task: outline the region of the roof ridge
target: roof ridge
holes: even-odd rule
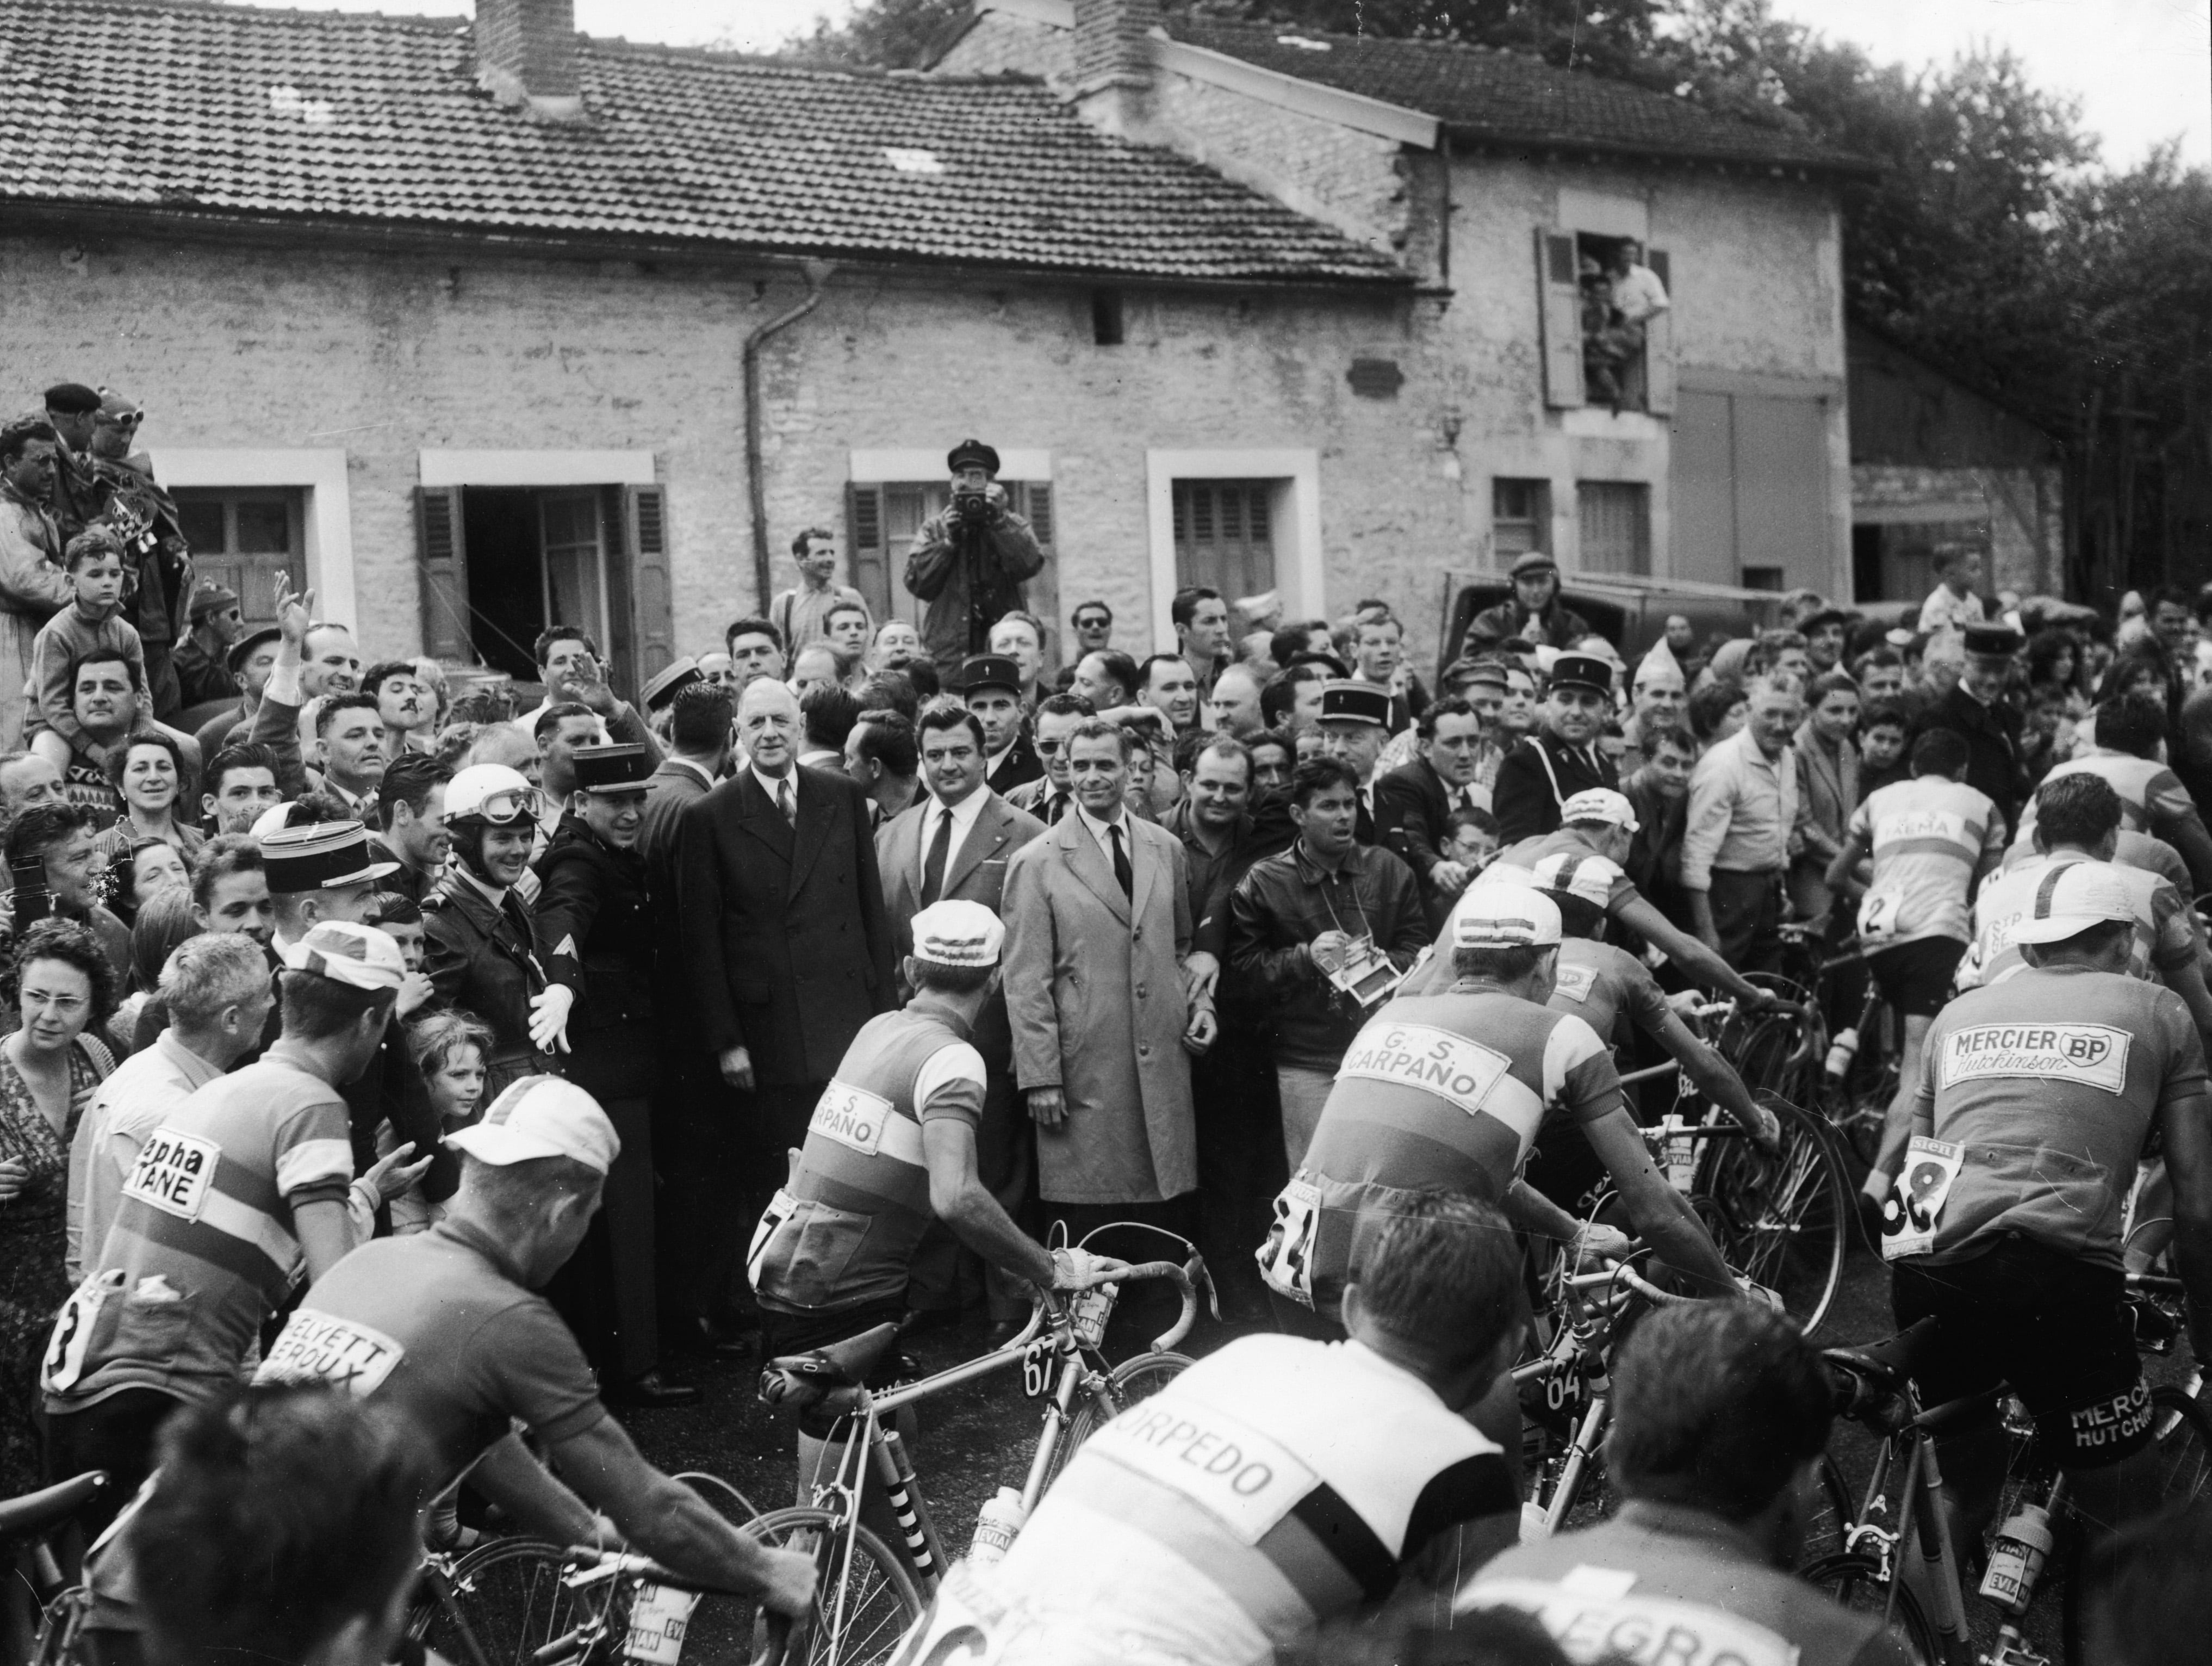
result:
[[[612,54],[708,64],[719,67],[745,68],[822,76],[855,82],[961,87],[1003,85],[1045,86],[1045,77],[1008,70],[944,76],[918,70],[844,64],[787,54],[745,52],[712,46],[635,40],[624,36],[592,35],[579,31],[579,43],[587,50],[605,50]]]
[[[0,4],[27,7],[35,5],[65,12],[77,12],[94,8],[118,11],[214,14],[226,18],[319,24],[390,24],[449,33],[454,27],[469,27],[471,20],[465,15],[334,9],[306,6],[273,7],[234,3],[233,0],[0,0]]]

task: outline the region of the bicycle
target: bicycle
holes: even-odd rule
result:
[[[1823,1354],[1836,1389],[1838,1414],[1866,1426],[1881,1442],[1863,1504],[1848,1518],[1842,1550],[1806,1561],[1800,1574],[1856,1610],[1879,1613],[1917,1660],[1935,1666],[2048,1666],[2048,1657],[2029,1641],[2024,1622],[2048,1572],[2060,1572],[2064,1610],[2061,1624],[2072,1657],[2075,1584],[2066,1535],[2067,1476],[2036,1451],[2032,1420],[2002,1386],[1947,1404],[1923,1408],[1912,1375],[1936,1332],[1936,1321],[1927,1319],[1869,1347],[1829,1348]],[[1988,1650],[1977,1653],[1960,1557],[1941,1506],[1935,1438],[2000,1405],[2014,1450],[1997,1518],[1996,1539],[1978,1593],[1998,1611]],[[2179,1389],[2162,1384],[2149,1391],[2161,1500],[2172,1505],[2201,1494],[2212,1480],[2212,1414]],[[1831,1462],[1823,1461],[1824,1484],[1841,1484]]]
[[[1197,1317],[1199,1289],[1212,1290],[1201,1256],[1179,1237],[1190,1254],[1183,1264],[1162,1260],[1099,1271],[1068,1304],[1041,1296],[1023,1333],[997,1349],[920,1380],[875,1392],[865,1380],[894,1342],[897,1328],[889,1323],[829,1348],[770,1360],[763,1374],[762,1399],[768,1404],[823,1408],[844,1420],[848,1432],[835,1474],[816,1484],[812,1504],[769,1511],[747,1528],[765,1542],[814,1554],[823,1573],[817,1617],[807,1639],[809,1666],[859,1666],[887,1659],[920,1617],[951,1563],[902,1438],[886,1421],[902,1409],[945,1390],[1019,1365],[1029,1397],[1047,1399],[1042,1428],[1020,1495],[1025,1517],[1073,1454],[1095,1429],[1159,1389],[1192,1362],[1173,1350]],[[1151,1279],[1171,1281],[1182,1299],[1181,1315],[1150,1350],[1109,1368],[1098,1351],[1119,1284]],[[860,1520],[863,1487],[871,1474],[882,1485],[901,1531],[902,1555]]]
[[[56,1549],[56,1537],[79,1521],[87,1509],[105,1495],[110,1483],[105,1471],[88,1471],[65,1481],[0,1502],[0,1559],[27,1584],[31,1607],[19,1609],[12,1600],[0,1630],[8,1641],[10,1658],[30,1660],[36,1666],[55,1666],[70,1658],[88,1605],[78,1585],[73,1583],[74,1568],[65,1568]]]

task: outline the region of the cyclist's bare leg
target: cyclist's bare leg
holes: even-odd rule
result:
[[[1933,1021],[1929,1016],[1907,1015],[1903,1018],[1904,1037],[1898,1089],[1886,1113],[1883,1132],[1877,1158],[1862,1189],[1878,1206],[1886,1202],[1893,1190],[1893,1178],[1900,1166],[1911,1134],[1911,1112],[1919,1082],[1923,1049]]]
[[[2174,1233],[2174,1198],[2172,1186],[2163,1156],[2148,1159],[2142,1164],[2130,1204],[2129,1226],[2124,1245],[2124,1267],[2128,1273],[2148,1273],[2172,1243]]]

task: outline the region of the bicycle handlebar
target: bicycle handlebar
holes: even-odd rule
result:
[[[1078,1291],[1134,1280],[1167,1280],[1176,1285],[1182,1302],[1181,1310],[1176,1323],[1153,1342],[1155,1352],[1170,1352],[1190,1331],[1198,1315],[1198,1298],[1194,1277],[1185,1267],[1170,1262],[1158,1261],[1098,1270],[1084,1277]]]

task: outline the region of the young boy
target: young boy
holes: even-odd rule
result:
[[[1862,802],[1879,788],[1912,778],[1904,756],[1909,721],[1903,706],[1894,701],[1877,700],[1869,702],[1861,714],[1858,733],[1861,757],[1859,783]]]
[[[137,668],[139,686],[144,687],[144,654],[138,630],[117,615],[125,575],[122,544],[106,526],[95,522],[68,542],[64,563],[75,588],[75,599],[40,628],[33,642],[28,686],[31,700],[26,714],[26,739],[49,729],[70,749],[80,743],[83,733],[75,716],[69,670],[79,655],[96,648],[118,652]]]
[[[1500,847],[1500,829],[1495,818],[1490,812],[1469,806],[1454,813],[1447,858],[1478,873],[1495,857]]]

